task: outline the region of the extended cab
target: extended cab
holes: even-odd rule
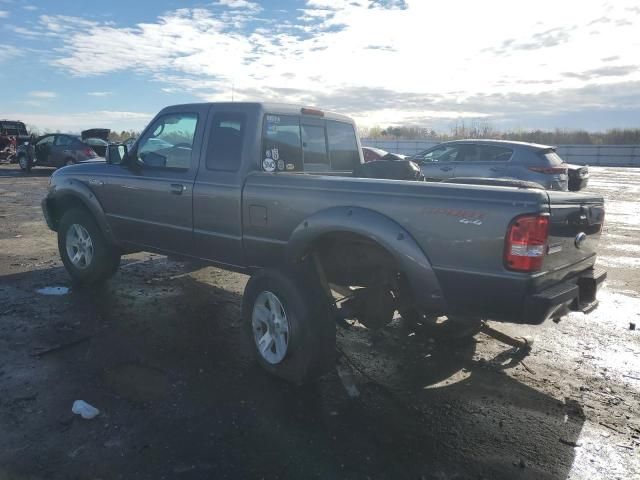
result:
[[[341,314],[355,316],[370,328],[381,328],[399,310],[407,320],[429,325],[435,331],[449,320],[454,326],[487,318],[519,323],[539,323],[572,310],[590,311],[597,305],[596,292],[606,273],[594,269],[598,241],[604,220],[604,205],[601,196],[531,188],[355,178],[352,173],[363,160],[354,122],[341,115],[288,105],[259,103],[208,103],[174,106],[162,109],[131,148],[110,145],[106,162],[64,167],[53,174],[43,209],[49,227],[58,233],[59,251],[65,266],[74,280],[88,284],[104,280],[116,271],[122,253],[144,250],[204,260],[219,267],[251,275],[243,299],[243,318],[259,361],[268,371],[295,382],[310,380],[332,366],[337,310],[332,292],[347,294]]]

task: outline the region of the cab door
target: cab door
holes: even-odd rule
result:
[[[55,139],[55,135],[47,135],[38,140],[34,147],[35,155],[36,165],[41,165],[46,166],[51,164],[50,160],[52,149]]]
[[[88,182],[96,185],[95,190],[102,204],[109,223],[117,239],[144,249],[188,255],[192,254],[193,242],[193,186],[198,167],[199,158],[209,105],[193,105],[188,107],[174,107],[163,110],[146,129],[127,157],[127,165],[111,165],[108,174]]]

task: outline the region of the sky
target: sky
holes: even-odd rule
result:
[[[447,131],[455,121],[487,123],[498,129],[566,128],[598,131],[614,128],[640,128],[640,0],[539,0],[526,2],[510,0],[275,0],[271,1],[225,0],[194,2],[173,0],[88,2],[84,1],[0,0],[0,81],[4,92],[0,102],[0,118],[19,119],[42,130],[79,131],[86,128],[141,129],[163,106],[189,102],[263,100],[315,106],[353,116],[361,127],[409,125]]]

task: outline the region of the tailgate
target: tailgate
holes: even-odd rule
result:
[[[582,193],[548,191],[550,206],[550,225],[548,243],[548,254],[544,263],[544,269],[548,271],[567,267],[578,263],[593,256],[595,263],[595,255],[604,221],[604,199],[598,195]]]

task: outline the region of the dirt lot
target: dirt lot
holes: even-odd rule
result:
[[[593,169],[590,189],[607,197],[607,223],[599,262],[610,271],[599,310],[588,316],[577,314],[539,326],[492,325],[510,334],[533,337],[533,351],[524,359],[513,349],[482,334],[464,344],[440,345],[406,331],[400,320],[391,324],[375,342],[367,329],[338,329],[343,367],[352,367],[360,396],[349,398],[337,374],[329,374],[314,386],[298,388],[269,377],[253,364],[239,318],[239,300],[247,277],[211,268],[195,268],[157,255],[139,254],[126,257],[119,272],[107,286],[96,290],[73,290],[64,296],[44,296],[36,291],[47,286],[71,286],[57,254],[56,236],[45,227],[40,208],[50,172],[44,169],[25,176],[13,166],[1,166],[0,175],[0,479],[81,478],[160,478],[487,479],[640,479],[640,331],[630,331],[629,322],[640,323],[640,170]],[[71,414],[72,402],[81,398],[102,410],[97,419],[84,420]]]

